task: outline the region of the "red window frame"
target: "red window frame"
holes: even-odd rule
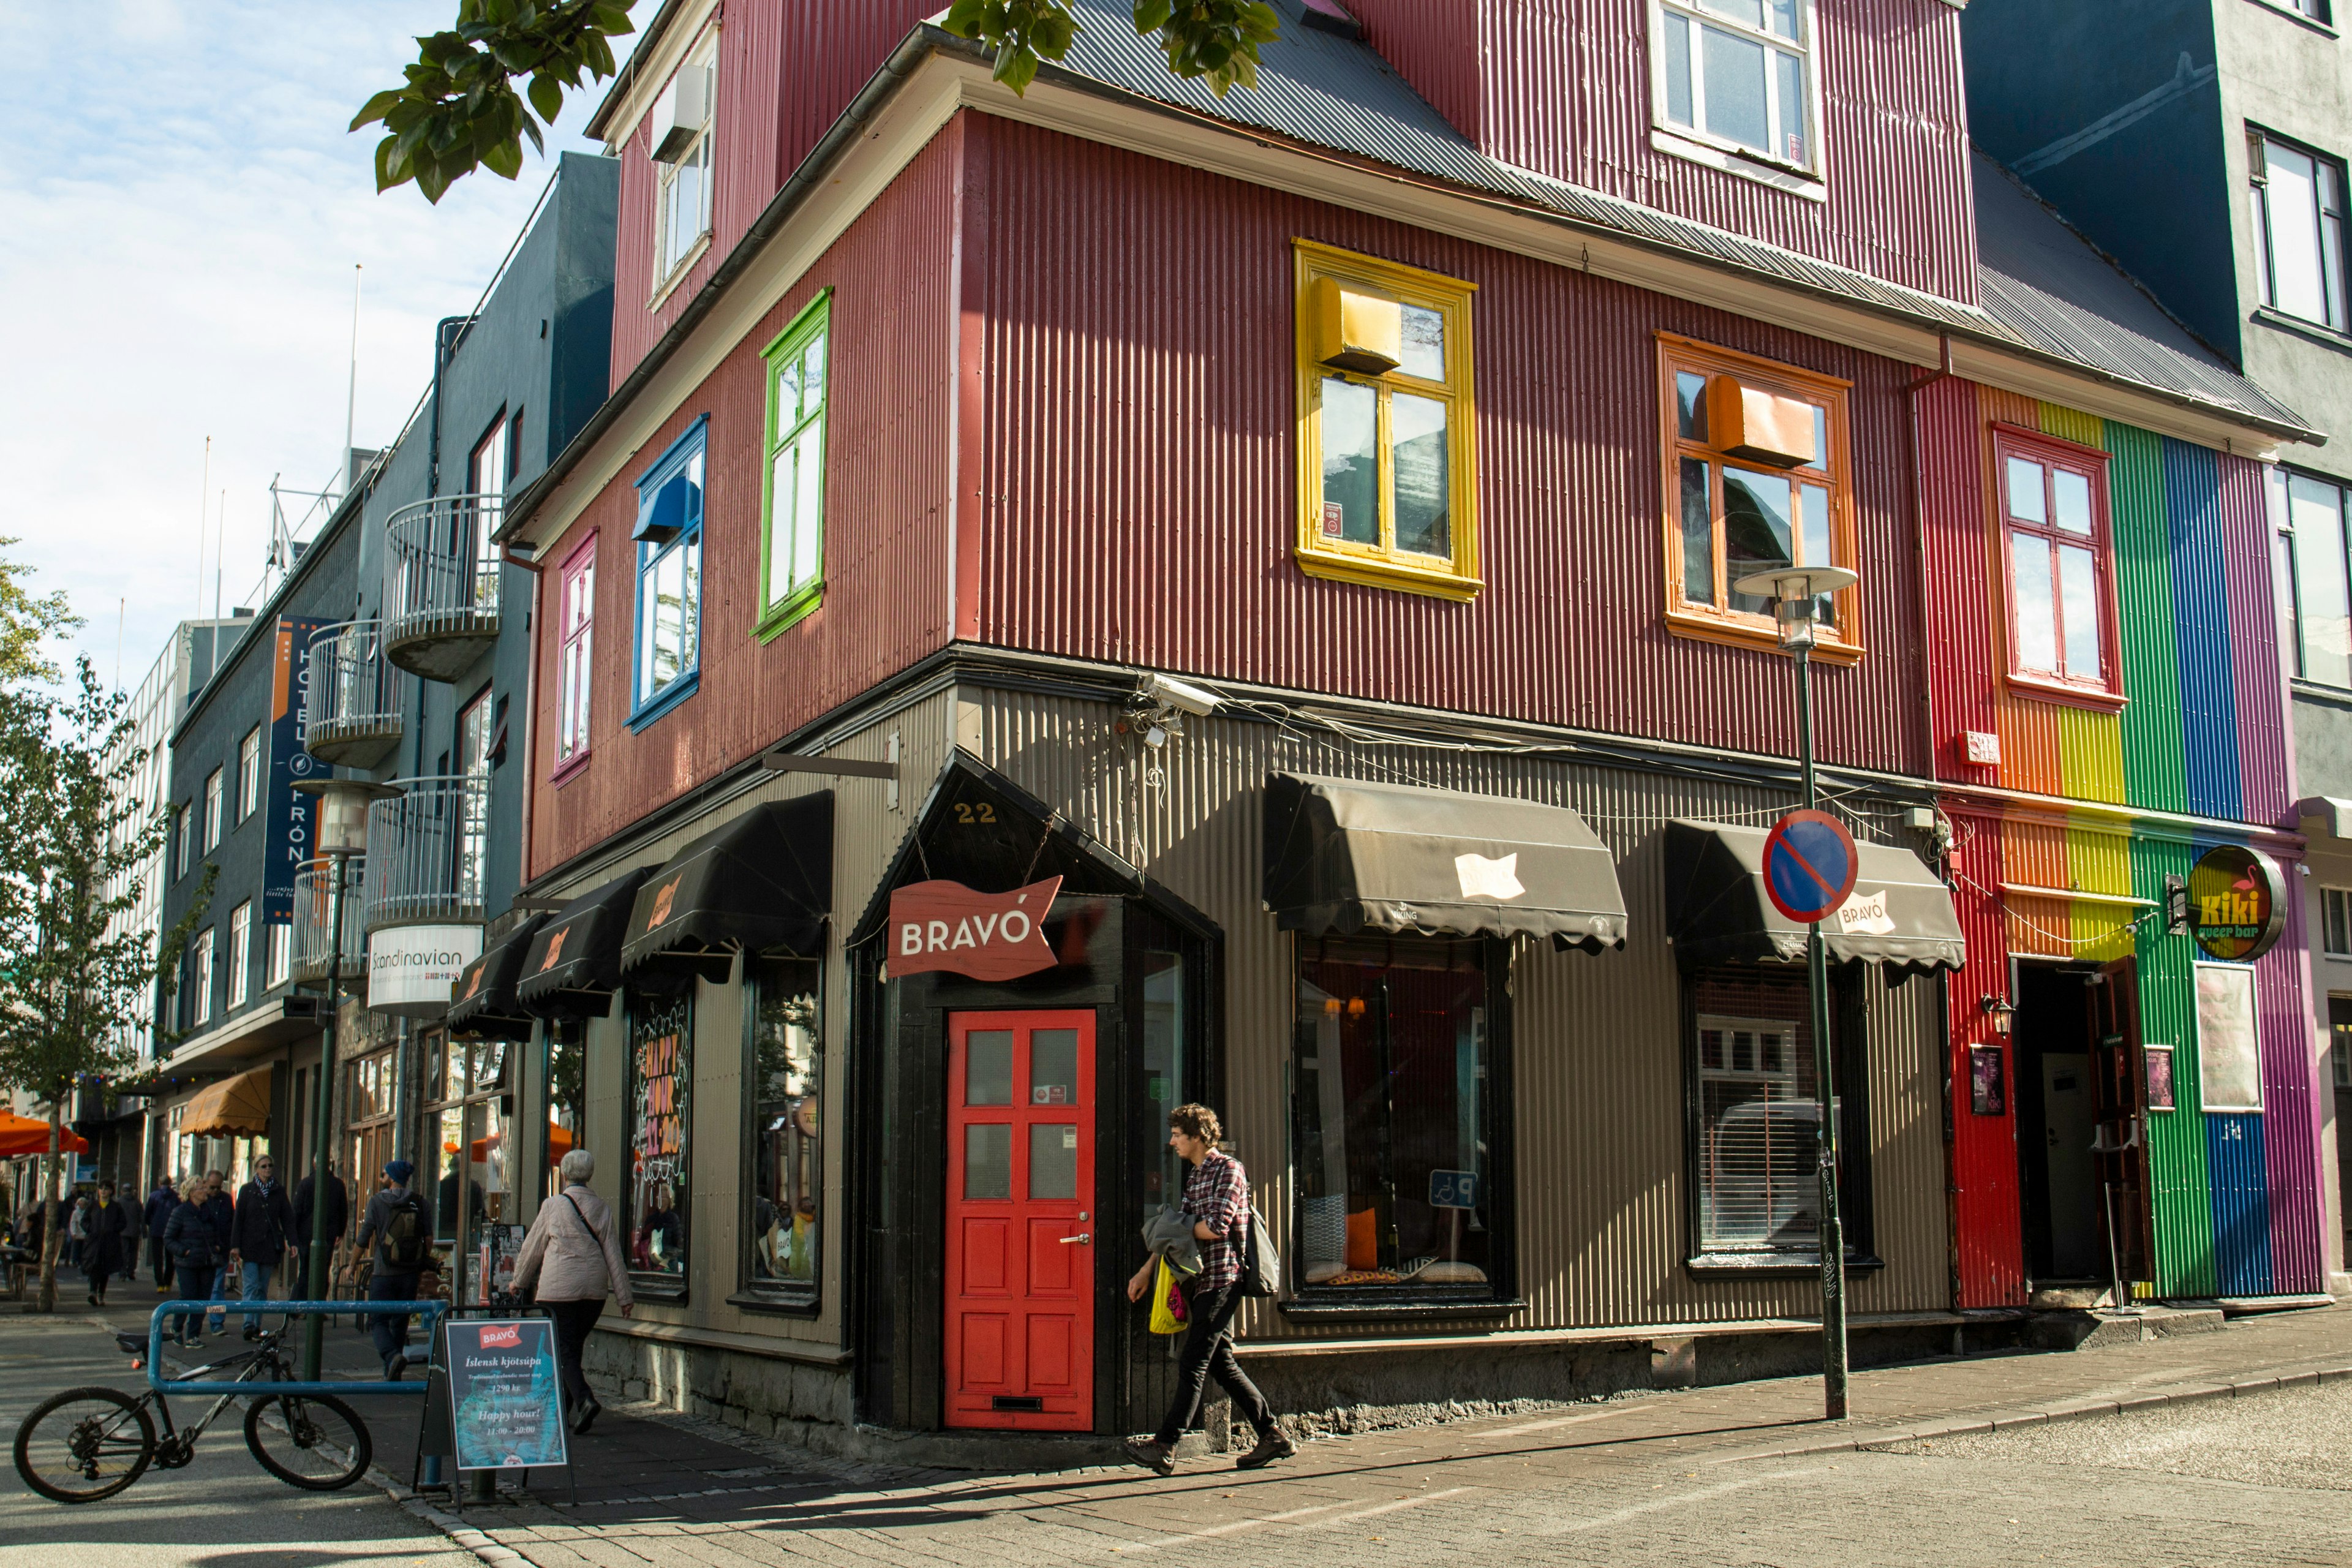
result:
[[[2119,710],[2127,701],[2122,686],[2108,485],[2109,455],[2103,450],[2015,426],[1995,424],[1993,433],[1993,503],[1999,519],[2006,671],[2010,684],[2036,697],[2105,710]],[[2032,669],[2021,663],[2015,563],[2021,542],[2049,552],[2058,670]],[[2086,542],[2092,552],[2100,668],[2096,679],[2074,676],[2065,669],[2067,602],[2056,550],[2062,542],[2079,547]],[[2087,480],[2092,529],[2088,540],[2056,524],[2055,473],[2064,471]],[[2016,516],[2010,491],[2009,465],[2011,458],[2031,461],[2042,468],[2042,522]]]
[[[593,532],[565,558],[558,571],[559,593],[555,627],[558,637],[557,677],[552,683],[555,698],[552,778],[563,778],[586,763],[592,750],[594,566],[597,539]],[[576,656],[579,670],[579,745],[567,753],[570,689],[566,681]]]

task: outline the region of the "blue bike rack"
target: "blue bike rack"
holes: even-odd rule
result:
[[[260,1303],[174,1300],[158,1304],[151,1320],[146,1373],[152,1387],[160,1392],[198,1395],[274,1394],[353,1395],[422,1394],[425,1381],[206,1381],[173,1380],[162,1375],[163,1326],[166,1316],[200,1316],[220,1309],[226,1316],[326,1317],[364,1314],[423,1317],[427,1345],[448,1305],[439,1300],[394,1300],[280,1301]]]

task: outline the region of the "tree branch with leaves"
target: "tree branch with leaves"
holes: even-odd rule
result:
[[[377,189],[387,190],[412,181],[436,205],[457,180],[482,166],[511,181],[521,172],[523,137],[543,153],[542,126],[552,126],[568,93],[618,74],[609,39],[633,32],[632,0],[462,0],[452,29],[417,37],[418,58],[404,68],[404,85],[376,93],[352,121],[352,132],[381,122],[385,132],[374,153]],[[1131,18],[1137,36],[1154,41],[1176,78],[1203,80],[1220,99],[1235,88],[1255,89],[1261,46],[1278,37],[1279,16],[1265,0],[1131,0]],[[1044,63],[1062,61],[1083,27],[1069,0],[955,0],[943,21],[947,30],[992,48],[995,79],[1024,94]]]

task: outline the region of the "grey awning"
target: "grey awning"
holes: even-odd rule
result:
[[[516,987],[535,936],[548,917],[532,913],[467,966],[453,988],[453,1001],[444,1021],[453,1032],[507,1039],[528,1040],[534,1021],[516,998]]]
[[[1665,865],[1668,932],[1683,963],[1700,963],[1770,961],[1802,962],[1806,943],[1805,928],[1774,910],[1762,884],[1763,852],[1768,828],[1675,820],[1666,827]],[[1916,854],[1896,847],[1858,841],[1859,870],[1846,921],[1835,915],[1822,924],[1826,951],[1833,962],[1862,961],[1911,971],[1959,970],[1965,960],[1965,944],[1948,889]]]
[[[1267,776],[1265,804],[1265,899],[1282,928],[1313,935],[1423,933],[1442,936],[1542,936],[1591,952],[1623,945],[1628,919],[1612,854],[1580,816],[1569,809],[1517,799],[1407,786],[1277,773]]]

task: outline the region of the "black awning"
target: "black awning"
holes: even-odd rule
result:
[[[610,995],[618,987],[623,935],[635,894],[649,871],[640,868],[572,900],[554,913],[531,939],[515,990],[523,1011],[541,1018],[602,1016],[609,1010]]]
[[[831,910],[834,810],[832,792],[822,791],[756,806],[687,845],[639,887],[628,921],[621,959],[622,971],[632,975],[645,968],[694,973],[723,983],[735,952],[818,955]]]
[[[1675,820],[1667,826],[1664,858],[1669,935],[1684,963],[1696,964],[1767,961],[1802,962],[1806,943],[1805,927],[1779,914],[1762,884],[1766,828]],[[1965,942],[1948,888],[1916,854],[1897,847],[1858,841],[1858,875],[1848,904],[1822,924],[1826,952],[1834,962],[1862,961],[1911,972],[1959,969],[1965,962]]]
[[[466,967],[453,988],[453,1001],[445,1021],[454,1032],[506,1039],[528,1039],[534,1020],[519,1004],[515,992],[534,937],[548,919],[542,913],[529,916]]]
[[[1425,788],[1277,773],[1265,781],[1265,896],[1281,928],[1313,935],[1416,932],[1444,936],[1551,936],[1559,945],[1596,952],[1623,945],[1628,917],[1611,852],[1575,811],[1528,801]]]

